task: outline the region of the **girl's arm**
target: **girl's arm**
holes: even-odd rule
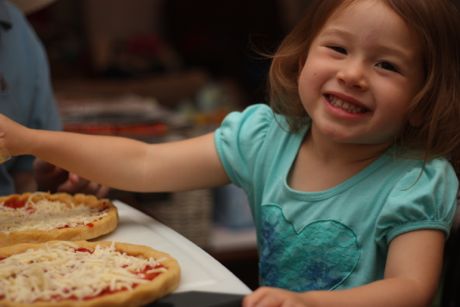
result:
[[[220,185],[228,182],[228,178],[221,164],[214,145],[213,134],[209,134],[195,138],[183,141],[159,144],[148,144],[132,139],[107,136],[97,136],[63,132],[36,130],[24,127],[0,115],[0,145],[13,155],[30,154],[98,183],[120,189],[143,192],[168,191],[173,191],[207,187]]]
[[[391,243],[387,260],[384,279],[362,286],[347,290],[325,291],[314,291],[299,293],[273,288],[261,288],[246,297],[243,303],[243,307],[266,306],[299,306],[358,307],[362,306],[385,307],[390,306],[395,307],[430,306],[437,290],[442,264],[445,235],[440,231],[432,230],[421,230],[407,233],[396,237]]]

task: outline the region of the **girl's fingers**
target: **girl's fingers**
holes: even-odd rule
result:
[[[270,294],[271,290],[268,288],[263,287],[256,290],[256,291],[249,295],[244,298],[243,303],[243,307],[251,307],[280,306],[281,302],[281,301],[274,296]]]
[[[75,174],[69,174],[69,178],[64,184],[59,187],[59,191],[63,192],[72,193],[79,193],[90,194],[94,195],[99,198],[106,197],[110,189],[107,187],[99,184],[95,182],[92,182],[80,177]]]
[[[290,291],[277,288],[263,287],[256,290],[256,291],[251,294],[245,297],[243,301],[243,307],[307,307],[307,304],[300,298],[298,293]]]
[[[2,163],[10,159],[11,157],[11,156],[6,148],[0,145],[0,163]]]
[[[96,197],[101,198],[103,198],[107,196],[110,190],[110,188],[105,186],[100,186],[100,187],[96,193],[95,192]]]
[[[87,186],[91,183],[87,180],[79,177],[76,177],[71,174],[69,174],[69,176],[65,182],[58,187],[58,191],[61,192],[66,192],[71,194],[78,193],[83,193],[87,188]]]

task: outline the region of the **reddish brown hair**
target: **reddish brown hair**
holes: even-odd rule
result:
[[[460,139],[460,15],[456,7],[448,0],[381,0],[404,19],[408,25],[417,35],[421,45],[424,73],[424,84],[418,94],[414,98],[409,112],[420,117],[421,123],[415,127],[407,123],[401,132],[396,141],[402,148],[411,150],[422,151],[426,159],[438,156],[444,156],[450,158],[457,170],[459,169]],[[337,9],[357,0],[312,0],[304,17],[283,41],[273,57],[272,63],[269,74],[269,92],[271,106],[275,112],[286,116],[291,130],[295,132],[307,123],[308,117],[301,103],[298,92],[298,77],[308,53],[311,43],[328,19]]]

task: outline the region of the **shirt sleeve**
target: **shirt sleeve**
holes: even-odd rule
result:
[[[61,120],[51,83],[48,59],[43,46],[36,36],[36,34],[31,30],[28,34],[30,37],[31,48],[35,49],[35,76],[33,92],[33,102],[31,105],[33,109],[31,114],[30,127],[47,130],[62,130],[62,125]]]
[[[24,99],[30,99],[25,104],[22,110],[25,121],[23,124],[31,128],[47,130],[61,130],[62,126],[61,119],[55,99],[50,79],[49,65],[46,53],[42,44],[33,30],[26,21],[23,20],[22,16],[17,16],[21,13],[15,12],[14,26],[18,36],[20,36],[21,40],[29,51],[29,68],[26,76],[20,76],[20,81],[23,78],[32,78],[31,87],[25,90],[28,92]],[[14,165],[10,167],[16,171],[31,171],[34,157],[25,155],[15,158]]]
[[[407,232],[424,229],[431,229],[443,231],[448,236],[455,214],[457,202],[458,181],[454,171],[450,164],[445,159],[434,159],[426,164],[422,169],[416,168],[409,171],[396,183],[394,188],[388,198],[388,201],[381,214],[377,226],[377,236],[379,241],[388,243],[399,235]]]
[[[274,119],[273,113],[269,106],[262,104],[257,104],[249,107],[242,112],[233,112],[226,116],[220,127],[215,131],[215,141],[217,152],[229,178],[236,185],[240,187],[244,187],[250,183],[255,164],[258,154],[266,139],[267,132]]]
[[[27,126],[31,128],[46,130],[61,130],[62,128],[61,120],[55,100],[50,80],[48,63],[41,45],[37,42],[35,42],[37,51],[36,54],[36,68],[35,72],[36,76],[33,89],[32,102],[31,100]],[[17,171],[30,171],[35,158],[29,155],[25,155],[17,158],[14,168]]]

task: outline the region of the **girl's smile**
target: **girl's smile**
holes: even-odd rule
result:
[[[339,93],[329,93],[322,95],[325,99],[325,103],[327,108],[329,108],[329,112],[334,116],[338,118],[344,117],[350,119],[358,119],[364,116],[368,116],[371,111],[362,103],[356,99],[350,96]]]

